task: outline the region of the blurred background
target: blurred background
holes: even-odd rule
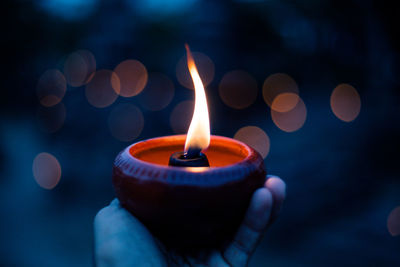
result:
[[[400,121],[398,8],[382,1],[284,0],[234,0],[230,1],[194,0],[36,0],[12,0],[3,2],[5,15],[1,17],[2,37],[2,64],[0,123],[0,265],[33,266],[88,266],[92,265],[93,219],[96,213],[114,198],[111,177],[112,163],[118,152],[131,143],[153,137],[186,132],[193,110],[194,93],[185,61],[184,42],[189,43],[206,88],[213,134],[237,138],[255,147],[264,157],[268,172],[281,176],[287,182],[287,199],[280,218],[267,233],[251,261],[250,266],[334,266],[341,265],[400,266],[400,181],[399,177]]]

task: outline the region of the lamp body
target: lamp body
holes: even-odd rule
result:
[[[169,156],[173,153],[183,149],[186,135],[178,135],[150,139],[133,144],[119,153],[114,162],[112,180],[116,194],[122,206],[132,213],[158,238],[167,246],[183,249],[193,249],[215,247],[231,239],[243,219],[253,193],[258,188],[262,187],[265,181],[266,171],[262,157],[252,148],[236,140],[224,137],[212,136],[210,146],[205,153],[209,160],[211,167],[172,167],[168,165]]]

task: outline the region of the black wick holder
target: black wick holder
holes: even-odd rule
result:
[[[176,152],[171,155],[169,161],[169,166],[184,167],[208,167],[210,166],[207,158],[205,154],[200,152],[193,154],[191,154],[183,152]]]

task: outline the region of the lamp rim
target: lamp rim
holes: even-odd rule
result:
[[[248,174],[259,169],[260,165],[264,166],[264,162],[259,153],[249,146],[237,140],[230,138],[221,136],[211,135],[211,145],[222,144],[225,142],[234,143],[240,149],[240,153],[243,153],[244,158],[235,163],[224,166],[214,167],[180,167],[163,165],[142,160],[136,157],[131,153],[135,146],[150,146],[160,142],[166,142],[170,144],[176,142],[184,142],[186,135],[171,135],[143,140],[130,145],[123,150],[116,158],[114,164],[114,171],[122,172],[124,176],[140,178],[141,180],[152,181],[158,181],[176,184],[217,185],[224,184],[227,182],[240,180]],[[214,177],[220,177],[217,179]]]

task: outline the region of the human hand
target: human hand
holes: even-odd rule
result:
[[[94,220],[95,254],[95,262],[98,267],[109,266],[221,266],[246,266],[252,254],[256,248],[265,230],[277,217],[282,206],[285,196],[286,185],[279,177],[268,176],[264,186],[256,190],[253,195],[250,204],[243,221],[231,243],[225,247],[209,251],[201,251],[195,256],[181,255],[173,251],[168,251],[164,245],[154,237],[144,225],[128,211],[121,207],[118,200],[114,199],[110,205],[99,211]]]

